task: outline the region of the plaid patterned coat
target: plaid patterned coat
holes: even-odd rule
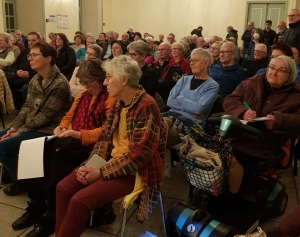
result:
[[[163,162],[166,143],[166,126],[162,119],[160,111],[156,103],[152,97],[145,93],[144,89],[140,86],[129,108],[126,119],[127,133],[129,144],[129,152],[125,153],[119,157],[115,157],[105,166],[99,169],[102,180],[112,179],[118,177],[134,174],[138,171],[142,178],[143,184],[143,189],[137,217],[138,221],[143,221],[147,219],[154,209],[158,200],[158,191],[161,188],[163,180]],[[114,130],[118,124],[120,112],[123,105],[123,101],[117,100],[112,106],[106,122],[106,128],[100,134],[98,144],[97,142],[91,155],[97,154],[106,160],[111,159],[111,151],[113,147],[112,143]]]

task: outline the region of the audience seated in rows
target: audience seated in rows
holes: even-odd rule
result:
[[[283,37],[285,34],[287,30],[287,27],[286,22],[282,21],[280,21],[277,26],[278,32],[276,35],[275,39],[274,40],[274,44],[278,43],[282,43],[283,39]]]
[[[57,59],[56,64],[62,74],[63,74],[69,81],[71,77],[74,70],[76,66],[76,56],[75,52],[69,45],[69,41],[66,35],[62,33],[57,33],[56,39],[57,53]]]
[[[209,47],[209,51],[211,55],[213,58],[213,62],[211,66],[211,67],[216,64],[220,63],[220,49],[223,44],[223,42],[221,41],[216,41]]]
[[[97,38],[96,42],[99,46],[103,48],[103,46],[102,46],[106,41],[106,34],[102,32],[100,34],[99,32],[98,40]]]
[[[83,61],[78,69],[77,76],[84,85],[86,90],[82,91],[76,96],[71,108],[62,119],[53,132],[57,137],[45,143],[44,168],[44,177],[26,180],[28,191],[29,205],[25,213],[12,224],[13,228],[18,230],[23,229],[35,224],[34,229],[29,232],[28,236],[42,237],[51,235],[55,231],[56,193],[56,184],[88,158],[95,144],[107,118],[109,110],[115,99],[109,96],[107,91],[103,84],[105,77],[105,73],[101,66],[102,61],[98,58],[90,58]]]
[[[184,51],[184,47],[182,43],[179,42],[179,43],[176,42],[171,45],[171,53],[172,57],[169,59],[171,60],[176,64],[180,65],[180,66],[182,70],[182,74],[189,74],[191,71],[189,63],[186,59],[182,56]]]
[[[236,38],[235,39],[235,43],[237,44],[238,36],[237,32],[239,32],[232,27],[233,26],[229,26],[227,27],[227,31],[228,35],[227,33],[226,38],[228,40],[232,37]]]
[[[112,59],[113,58],[127,53],[127,49],[125,45],[121,42],[123,41],[117,40],[115,40],[111,42],[111,50],[112,54],[108,57],[108,59]]]
[[[148,47],[148,51],[151,56],[152,56],[153,60],[157,60],[158,58],[157,49],[158,51],[158,46],[154,44],[154,39],[151,37],[146,37],[145,39],[147,43]],[[152,62],[146,62],[148,64]]]
[[[145,90],[147,94],[151,95],[154,99],[157,89],[158,79],[157,79],[155,71],[144,62],[146,55],[148,55],[148,47],[146,43],[141,40],[137,40],[139,41],[134,41],[130,43],[127,47],[129,55],[137,62],[142,72],[142,74],[139,81],[139,85],[142,85]]]
[[[103,159],[109,162],[101,168],[90,168],[82,166],[76,172],[72,172],[57,185],[56,214],[56,224],[55,237],[61,237],[72,236],[79,237],[85,228],[91,211],[105,204],[121,198],[133,192],[136,194],[141,193],[141,199],[137,216],[138,221],[145,221],[153,211],[157,203],[158,192],[161,188],[163,180],[163,175],[162,171],[166,140],[166,126],[163,121],[158,106],[152,97],[148,95],[138,84],[141,72],[137,63],[129,57],[122,55],[104,63],[107,76],[104,83],[107,88],[109,95],[117,99],[111,108],[105,127],[100,134],[99,139],[90,156],[99,155],[99,159]],[[130,203],[132,203],[137,195],[129,195]]]
[[[15,55],[14,51],[17,47],[18,51],[20,49],[16,46],[10,46],[10,39],[7,33],[0,33],[0,69],[2,69],[3,70],[5,74],[10,74],[11,70],[11,66],[14,62],[16,58]]]
[[[225,42],[221,47],[219,52],[220,56],[220,63],[213,66],[210,71],[209,76],[215,80],[219,84],[220,88],[219,91],[219,95],[223,98],[232,93],[239,84],[248,77],[246,71],[241,67],[239,65],[236,61],[238,54],[238,47],[232,42]]]
[[[24,49],[24,46],[17,41],[17,37],[18,38],[16,34],[14,33],[10,33],[12,36],[13,37],[12,40],[13,45],[17,46],[20,50],[21,53]]]
[[[269,62],[269,58],[267,54],[267,48],[265,44],[264,44],[259,43],[255,45],[254,58],[253,60],[245,59],[243,62],[242,66],[246,71],[248,75],[248,77],[250,77],[254,76],[259,69],[266,68]]]
[[[252,32],[254,28],[254,22],[248,22],[247,24],[247,28],[244,32],[241,38],[241,39],[243,42],[243,51],[245,55],[248,50],[249,46],[249,45],[252,40]]]
[[[111,44],[114,39],[113,36],[113,31],[110,31],[106,33],[106,41],[103,42],[100,46],[103,50],[102,56],[102,60],[107,60],[112,53]]]
[[[23,140],[26,140],[49,135],[53,130],[70,106],[71,100],[69,85],[66,79],[55,64],[56,52],[49,44],[37,42],[37,43],[33,45],[28,56],[30,62],[31,68],[38,72],[33,78],[29,85],[28,96],[26,101],[21,110],[13,122],[11,123],[9,128],[5,129],[0,132],[1,139],[0,146],[1,155],[0,156],[0,161],[5,167],[13,179],[16,181],[18,153],[20,144]],[[7,194],[12,195],[17,192],[18,186],[18,182],[12,184],[7,186],[2,190]]]
[[[76,42],[72,45],[71,46],[74,50],[76,54],[76,59],[78,60],[80,60],[84,59],[85,55],[85,50],[86,52],[85,46],[84,44],[85,40],[83,36],[79,34],[78,34],[74,36],[74,42]]]
[[[158,48],[158,60],[154,61],[152,66],[155,71],[156,71],[158,82],[157,91],[158,93],[162,98],[165,104],[167,104],[167,100],[170,92],[171,90],[182,75],[182,71],[181,67],[177,64],[176,64],[170,59],[171,57],[171,45],[168,43],[161,43]]]
[[[186,75],[181,78],[172,89],[167,102],[167,106],[170,107],[170,111],[164,112],[163,117],[169,128],[168,130],[167,147],[177,144],[181,142],[178,132],[179,129],[182,135],[188,135],[192,136],[194,132],[203,132],[202,127],[205,127],[208,116],[218,96],[219,86],[208,74],[209,69],[213,61],[212,57],[209,52],[204,49],[199,48],[192,50],[190,62],[193,75]]]
[[[252,40],[249,45],[248,52],[247,50],[246,58],[250,60],[253,60],[254,56],[255,45],[258,43],[261,43],[266,44],[267,48],[269,46],[267,41],[265,39],[264,33],[262,29],[261,28],[257,28],[253,30],[253,35]]]
[[[71,94],[73,98],[74,97],[79,93],[85,89],[85,86],[80,83],[80,79],[77,76],[77,74],[79,67],[76,67],[69,82]],[[85,55],[85,59],[92,58],[96,58],[101,59],[102,52],[102,48],[98,45],[96,44],[92,44],[88,46]]]
[[[14,32],[17,36],[17,42],[21,44],[21,46],[22,44],[24,48],[27,48],[28,47],[28,43],[26,38],[22,33],[21,31],[17,29],[17,30],[14,31]]]

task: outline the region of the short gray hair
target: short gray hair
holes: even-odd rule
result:
[[[236,44],[230,41],[226,41],[228,42],[224,42],[224,44],[222,46],[226,44],[229,44],[231,48],[231,49],[235,54],[235,58],[236,60],[239,56],[239,49]]]
[[[140,78],[142,73],[139,66],[138,66],[137,62],[130,57],[126,55],[121,55],[117,57],[115,57],[111,60],[106,60],[102,66],[106,72],[113,71],[114,74],[116,78],[120,80],[124,78],[122,77],[127,77],[128,79],[127,85],[132,88],[134,88],[138,87]]]
[[[149,40],[149,41],[153,42],[154,40],[154,38],[152,37],[148,36],[144,39],[147,41]]]
[[[91,44],[95,44],[96,43],[96,39],[95,38],[91,36],[92,37],[88,37],[87,40],[91,41]]]
[[[267,46],[266,45],[262,43],[259,43],[255,45],[255,49],[259,46],[263,47],[263,50],[266,54],[267,52]]]
[[[296,65],[294,61],[291,57],[284,55],[282,55],[275,58],[273,58],[269,64],[269,65],[273,63],[274,61],[275,60],[280,59],[284,61],[287,71],[289,72],[288,75],[286,82],[285,81],[284,85],[289,85],[296,81],[297,74],[297,70]]]
[[[208,66],[209,69],[210,67],[211,66],[213,62],[213,58],[208,50],[201,48],[195,48],[191,53],[191,55],[198,54],[200,55],[201,60],[207,61],[209,65]]]
[[[143,56],[146,56],[148,53],[148,48],[147,43],[146,43],[142,40],[132,41],[127,47],[128,52],[130,49],[135,51],[139,54]]]
[[[2,37],[4,41],[8,44],[9,42],[10,37],[9,39],[7,33],[0,33],[0,37]]]

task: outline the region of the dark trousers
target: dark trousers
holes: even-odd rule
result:
[[[112,202],[132,192],[134,188],[135,180],[135,176],[129,175],[118,178],[107,180],[103,180],[101,179],[87,186],[79,182],[76,177],[76,172],[73,172],[62,180],[56,187],[56,224],[55,237],[62,237],[70,236],[75,237],[80,237],[86,226],[86,222],[91,214],[91,211],[107,203]]]

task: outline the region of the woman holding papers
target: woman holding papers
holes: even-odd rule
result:
[[[69,108],[71,104],[71,99],[69,85],[67,80],[60,72],[58,68],[55,64],[56,58],[56,51],[46,43],[36,43],[31,49],[27,57],[33,70],[37,71],[37,73],[32,79],[29,85],[27,100],[14,121],[10,124],[10,128],[0,131],[0,162],[4,164],[5,167],[14,180],[16,181],[17,177],[17,164],[19,147],[22,141],[44,136],[52,134],[55,127]],[[16,195],[20,193],[18,182],[8,185],[2,190],[8,195]]]
[[[105,62],[104,67],[107,73],[104,83],[107,87],[110,96],[117,98],[109,113],[105,128],[100,134],[98,142],[90,156],[97,155],[109,162],[105,166],[96,168],[80,167],[77,172],[73,172],[58,184],[56,190],[56,237],[64,237],[68,236],[79,237],[85,228],[91,211],[106,203],[114,201],[127,195],[135,193],[137,197],[141,192],[141,199],[137,218],[142,222],[147,219],[156,205],[158,197],[158,191],[161,187],[163,178],[162,167],[165,149],[166,137],[166,127],[163,121],[158,106],[152,97],[145,93],[144,89],[138,85],[141,73],[138,63],[128,56],[122,55]]]
[[[27,179],[28,195],[30,201],[25,213],[12,224],[14,229],[23,229],[35,224],[35,228],[25,236],[32,237],[42,237],[51,235],[54,231],[55,227],[55,187],[58,182],[87,159],[97,140],[108,115],[109,110],[115,99],[109,96],[106,88],[103,84],[105,77],[105,73],[101,66],[101,60],[96,58],[91,58],[83,60],[78,70],[76,75],[79,79],[81,84],[85,86],[85,90],[76,96],[71,108],[62,119],[59,125],[54,129],[54,133],[58,138],[49,141],[45,143],[44,158],[44,178]]]
[[[272,59],[268,66],[267,72],[255,76],[241,83],[232,94],[228,95],[224,100],[223,106],[226,113],[237,117],[244,120],[250,120],[256,117],[267,117],[266,121],[251,123],[252,126],[261,130],[264,136],[264,140],[254,141],[249,141],[235,140],[231,142],[235,156],[232,160],[229,175],[229,180],[230,192],[234,194],[238,192],[244,172],[243,165],[251,163],[251,159],[241,154],[248,154],[252,157],[256,157],[260,159],[270,159],[283,150],[290,150],[286,148],[287,140],[283,139],[278,135],[275,135],[272,130],[279,130],[300,133],[300,85],[294,81],[297,75],[296,67],[292,58],[283,55]]]

